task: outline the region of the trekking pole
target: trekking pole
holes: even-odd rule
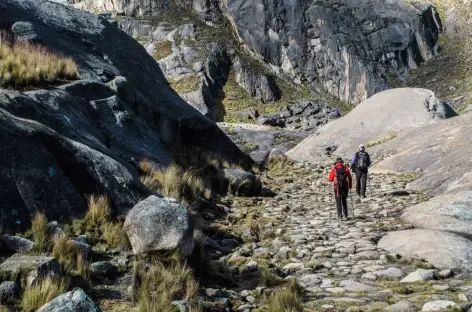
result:
[[[351,188],[349,192],[350,194],[351,200],[351,204],[352,208],[353,218],[355,218],[355,208],[353,199],[352,195],[352,191]]]

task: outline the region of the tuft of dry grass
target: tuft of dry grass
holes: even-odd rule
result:
[[[388,141],[395,139],[399,134],[399,132],[390,132],[389,134],[382,136],[379,138],[378,139],[367,142],[366,147],[369,148],[374,146],[379,145]]]
[[[169,81],[172,87],[177,93],[182,94],[188,93],[193,91],[197,91],[199,89],[201,82],[201,78],[198,76],[188,76],[190,77],[186,77],[179,80],[171,80]]]
[[[199,177],[194,170],[190,169],[185,171],[176,165],[172,165],[167,168],[161,170],[157,169],[144,174],[141,178],[142,183],[150,189],[159,193],[165,196],[174,198],[181,202],[190,201],[188,202],[193,202],[197,200],[201,197],[204,197],[208,199],[211,197],[211,192],[206,187],[204,180]],[[146,167],[146,163],[142,167],[143,172]]]
[[[6,33],[0,33],[0,86],[5,87],[22,88],[32,86],[39,86],[65,80],[74,80],[78,78],[78,73],[76,64],[71,58],[67,58],[54,53],[42,46],[36,44],[15,42]]]
[[[40,282],[26,288],[24,292],[22,297],[21,304],[22,311],[29,312],[36,311],[36,310],[56,297],[62,294],[67,290],[68,286],[68,281],[63,278],[48,276],[40,281]]]
[[[273,312],[302,312],[303,310],[302,292],[296,281],[297,280],[292,279],[287,287],[283,290],[276,292],[272,297],[268,298],[269,302],[268,311]]]
[[[131,247],[126,233],[123,228],[123,225],[120,223],[115,223],[109,222],[102,225],[101,229],[102,233],[102,238],[105,240],[109,247],[116,248],[123,250],[127,250]]]
[[[85,280],[89,280],[91,271],[90,268],[90,264],[86,258],[84,257],[82,253],[77,253],[77,264],[76,262],[77,271],[78,275],[82,276]]]
[[[139,261],[135,262],[133,271],[134,289],[135,295],[138,302],[138,312],[145,312],[150,311],[157,312],[168,312],[176,310],[170,302],[183,299],[188,300],[194,298],[198,290],[198,284],[194,279],[192,270],[184,262],[177,260],[172,260],[166,264],[160,261],[154,261],[147,269],[144,264]]]
[[[32,225],[31,230],[34,242],[35,242],[35,247],[34,245],[35,252],[43,253],[49,250],[50,246],[50,238],[48,225],[48,221],[45,215],[38,211],[35,215],[32,221]]]
[[[81,276],[85,279],[88,279],[90,271],[89,263],[78,249],[69,239],[64,235],[55,240],[52,252],[52,256],[57,259],[62,268],[63,272],[69,275],[74,275],[76,274]]]
[[[261,266],[260,269],[260,281],[263,286],[269,287],[273,287],[278,285],[282,283],[282,279],[281,279],[277,276],[271,273],[267,267],[265,266]]]
[[[156,44],[154,52],[154,59],[159,60],[160,60],[172,54],[172,42],[166,40],[156,43]]]
[[[88,210],[85,216],[85,221],[88,226],[93,227],[97,227],[107,222],[110,215],[110,203],[107,195],[102,195],[100,196],[92,195],[88,199]]]

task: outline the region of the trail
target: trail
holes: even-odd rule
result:
[[[286,167],[264,173],[262,177],[265,184],[276,193],[275,197],[258,198],[252,201],[245,199],[235,199],[235,209],[230,218],[239,220],[232,225],[242,233],[246,243],[227,258],[229,264],[240,267],[242,281],[247,281],[248,273],[257,261],[260,270],[266,266],[272,274],[284,279],[295,277],[303,288],[303,298],[306,311],[384,311],[385,307],[397,303],[405,308],[397,311],[420,311],[425,302],[441,299],[458,300],[458,292],[468,290],[460,287],[454,278],[408,284],[400,283],[401,279],[420,268],[431,269],[431,265],[419,259],[407,259],[397,255],[391,255],[376,246],[379,239],[390,231],[402,230],[413,228],[399,218],[405,208],[428,199],[426,195],[404,191],[412,176],[370,174],[370,188],[367,193],[368,198],[360,200],[355,197],[354,206],[348,200],[351,220],[337,221],[332,186],[327,182],[330,164],[296,164],[290,168]],[[252,302],[252,296],[248,302],[242,303],[240,311],[263,307],[264,303]],[[254,220],[246,221],[253,218],[259,226],[259,232],[254,235]],[[248,224],[252,224],[252,242],[246,228]],[[435,271],[436,276],[446,276],[450,273]],[[274,289],[269,287],[265,291],[269,293]]]

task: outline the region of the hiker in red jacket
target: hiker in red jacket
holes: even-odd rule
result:
[[[347,219],[348,215],[347,199],[349,191],[352,187],[352,177],[349,169],[344,164],[342,158],[337,158],[335,164],[331,170],[328,179],[329,182],[334,182],[334,189],[337,209],[338,219]]]

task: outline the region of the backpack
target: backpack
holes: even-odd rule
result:
[[[343,167],[339,168],[335,168],[336,172],[336,184],[338,188],[339,189],[343,189],[348,188],[348,179],[346,173],[344,165]]]
[[[365,152],[358,152],[356,159],[356,167],[362,170],[364,170],[368,168],[368,154]]]

